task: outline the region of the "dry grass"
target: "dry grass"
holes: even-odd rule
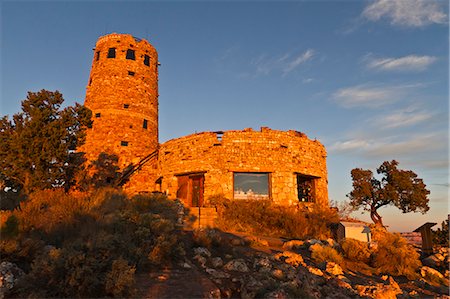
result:
[[[413,247],[407,244],[407,241],[398,234],[392,234],[385,231],[384,237],[378,237],[378,248],[374,255],[373,265],[379,273],[387,273],[391,275],[399,276],[403,275],[411,279],[417,278],[418,274],[416,272],[421,265],[419,258],[419,255]]]
[[[314,238],[327,239],[331,234],[329,228],[329,224],[338,221],[337,214],[329,208],[316,207],[313,211],[305,213],[297,211],[292,207],[281,206],[274,204],[270,201],[238,200],[233,201],[217,196],[210,202],[218,208],[219,218],[217,223],[220,229],[227,231],[231,231],[244,232],[259,235],[293,238]]]

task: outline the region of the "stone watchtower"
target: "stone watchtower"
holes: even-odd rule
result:
[[[87,131],[86,142],[82,149],[85,153],[88,160],[96,160],[101,152],[118,155],[119,159],[119,166],[123,168],[131,163],[135,164],[158,148],[158,60],[157,51],[150,43],[127,34],[119,34],[113,33],[99,38],[95,46],[93,61],[85,98],[85,106],[92,110],[94,123],[92,128]]]

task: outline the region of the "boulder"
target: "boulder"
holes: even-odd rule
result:
[[[207,259],[204,256],[198,255],[194,256],[193,259],[199,263],[203,268],[206,266]]]
[[[325,246],[326,245],[329,246],[335,248],[333,247],[337,247],[339,246],[339,242],[338,244],[334,239],[330,238],[329,238],[323,242]]]
[[[339,265],[334,262],[327,262],[327,263],[323,265],[322,264],[320,268],[326,272],[332,275],[336,276],[344,274],[343,270],[342,269]]]
[[[259,246],[268,247],[269,245],[268,241],[257,237],[255,236],[249,236],[245,237],[245,239],[248,243],[253,245],[255,246]]]
[[[320,250],[323,246],[321,244],[317,243],[315,244],[314,244],[309,247],[309,251],[312,252],[317,251],[315,250]]]
[[[241,282],[241,298],[244,299],[251,299],[255,298],[258,293],[264,288],[264,286],[263,282],[259,279],[257,279],[252,276],[248,276],[242,281]]]
[[[442,265],[442,261],[436,255],[432,255],[422,260],[422,264],[429,267],[434,268],[438,268]],[[443,255],[438,254],[441,256]]]
[[[444,279],[444,275],[442,274],[438,271],[430,267],[424,266],[422,268],[421,266],[420,272],[422,277],[430,279],[434,279],[432,278],[439,280]]]
[[[229,261],[227,264],[225,264],[223,268],[228,271],[247,272],[249,272],[249,269],[247,265],[243,259],[237,259]]]
[[[194,248],[194,252],[196,255],[200,255],[204,257],[211,257],[211,253],[210,252],[207,248],[201,247],[196,247],[198,248]]]
[[[306,241],[306,242],[309,246],[317,244],[322,245],[324,244],[319,240],[315,239],[310,239]]]
[[[0,298],[4,298],[4,295],[6,291],[12,289],[17,283],[20,278],[25,274],[23,270],[13,263],[5,261],[0,263]]]
[[[366,286],[360,285],[356,285],[355,288],[360,296],[372,298],[377,299],[388,299],[397,298],[397,295],[402,294],[402,291],[397,283],[391,276],[389,279],[389,284],[384,284],[380,283],[373,285]]]
[[[263,299],[286,299],[291,297],[286,293],[287,292],[283,289],[277,289],[277,290],[270,292],[264,295]]]
[[[291,251],[284,251],[284,252],[276,254],[275,257],[278,260],[283,261],[288,264],[294,267],[297,267],[301,265],[306,266],[305,261],[304,263],[303,257],[299,254],[295,253]]]
[[[305,247],[305,242],[300,240],[292,240],[284,243],[282,247],[283,250],[295,250],[300,249]]]
[[[272,277],[276,278],[274,279],[283,280],[285,277],[283,271],[279,269],[274,269],[271,273]]]
[[[216,270],[211,268],[206,268],[205,270],[211,277],[215,279],[230,278],[231,276],[231,275],[225,272]]]
[[[254,269],[259,271],[262,272],[269,272],[272,267],[272,264],[269,258],[267,257],[263,257],[261,258],[257,258],[254,260],[253,267]]]
[[[323,276],[323,272],[319,269],[311,266],[307,266],[308,271],[313,274],[319,276]]]
[[[214,268],[218,268],[223,266],[224,263],[221,257],[215,257],[211,259],[211,264]]]

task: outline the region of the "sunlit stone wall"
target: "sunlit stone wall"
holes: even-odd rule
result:
[[[168,141],[160,146],[158,172],[161,179],[161,191],[165,192],[172,198],[176,196],[178,187],[177,175],[196,173],[204,173],[204,196],[206,203],[209,197],[217,194],[221,194],[230,199],[234,198],[233,177],[233,172],[269,173],[270,187],[270,197],[274,202],[285,205],[298,204],[297,189],[297,174],[315,177],[315,197],[317,204],[328,205],[326,151],[324,147],[318,140],[309,140],[305,134],[294,131],[279,131],[261,127],[261,131],[255,131],[248,129],[241,131],[228,131],[221,133],[207,132],[195,134]]]
[[[95,160],[101,152],[119,155],[119,166],[123,168],[131,163],[136,163],[145,156],[157,149],[158,143],[158,57],[155,48],[145,40],[141,40],[130,35],[113,33],[99,38],[93,50],[93,57],[92,66],[86,93],[85,106],[91,109],[93,113],[93,128],[88,130],[86,143],[81,150],[85,152],[88,160]]]

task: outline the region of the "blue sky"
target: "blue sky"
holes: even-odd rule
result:
[[[159,78],[160,142],[196,132],[267,127],[282,130],[295,129],[321,141],[328,150],[329,196],[331,200],[344,201],[351,190],[350,170],[356,167],[374,169],[384,161],[395,159],[400,162],[399,168],[414,170],[423,179],[431,191],[429,212],[425,215],[418,213],[403,214],[395,208],[380,209],[386,225],[397,231],[410,231],[427,221],[442,222],[448,215],[448,96],[449,34],[447,1],[416,0],[398,1],[377,0],[373,1],[291,1],[287,2],[151,1],[2,1],[1,9],[1,114],[14,114],[20,110],[20,103],[29,91],[45,89],[62,91],[68,105],[83,102],[93,54],[92,50],[98,37],[112,32],[127,33],[149,40],[157,49],[161,64]],[[368,216],[357,212],[356,216],[368,220]]]

